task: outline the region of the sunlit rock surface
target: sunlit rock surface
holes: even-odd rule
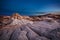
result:
[[[15,14],[11,16],[0,16],[1,20],[0,18],[0,40],[60,40],[60,15],[55,14],[53,15],[54,14],[49,14],[38,16],[22,16],[18,14]],[[2,20],[3,20],[3,21],[2,22]]]

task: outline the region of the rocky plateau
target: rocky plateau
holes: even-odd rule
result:
[[[55,13],[57,14],[50,14],[52,13],[43,15],[33,16],[21,16],[20,14],[16,13],[12,14],[14,15],[8,16],[1,16],[0,14],[0,40],[60,40],[60,14]]]

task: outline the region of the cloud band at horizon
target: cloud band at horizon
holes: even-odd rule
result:
[[[1,4],[0,9],[0,15],[11,15],[13,13],[17,12],[21,14],[22,15],[32,15],[39,14],[36,12],[60,12],[60,0],[0,0],[0,6]]]

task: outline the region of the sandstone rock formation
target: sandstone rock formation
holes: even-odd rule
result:
[[[38,15],[40,16],[22,16],[17,13],[15,14],[14,14],[11,16],[0,16],[0,25],[4,25],[5,26],[0,26],[1,27],[3,28],[0,28],[0,40],[60,40],[60,15],[54,14],[56,15],[52,14],[40,15],[42,16]]]
[[[0,16],[0,26],[8,25],[9,24],[13,21],[10,16]]]
[[[31,18],[28,16],[21,16],[20,14],[16,13],[11,16],[11,17],[15,19],[20,19],[18,20],[22,19],[26,19],[26,20]]]
[[[32,24],[33,22],[27,19],[30,17],[26,16],[22,16],[17,13],[15,14],[13,14],[12,17],[13,22],[10,24],[14,25],[18,24],[19,25],[23,25],[28,23]]]

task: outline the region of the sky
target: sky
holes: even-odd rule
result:
[[[0,0],[0,15],[12,15],[13,13],[17,13],[16,12],[21,14],[22,15],[34,15],[41,14],[45,12],[60,12],[60,0]],[[41,13],[40,14],[40,12],[41,12]]]

